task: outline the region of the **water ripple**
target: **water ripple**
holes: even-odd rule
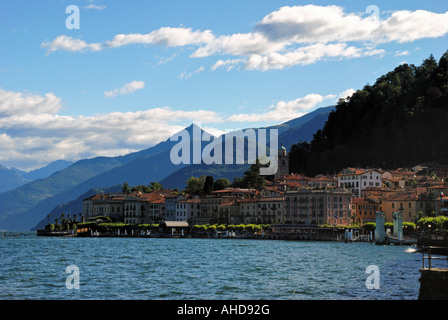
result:
[[[378,246],[361,243],[352,244],[323,242],[192,239],[75,238],[71,239],[27,237],[0,241],[3,262],[0,266],[0,299],[118,299],[122,300],[133,299],[280,299],[284,300],[313,299],[348,299],[418,299],[420,257],[413,248],[389,246]],[[366,269],[370,265],[377,265],[381,273],[380,290],[370,290],[365,287]],[[65,272],[67,265],[78,265],[80,272],[80,290],[67,290],[65,282],[69,275]]]

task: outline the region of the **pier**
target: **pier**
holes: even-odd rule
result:
[[[346,237],[346,228],[331,228],[315,226],[298,225],[290,224],[284,224],[282,225],[272,225],[269,233],[264,236],[265,239],[286,240],[297,240],[320,241],[345,241]]]
[[[0,237],[4,238],[11,237],[19,237],[34,236],[37,234],[33,232],[1,232],[0,235]]]
[[[422,247],[422,267],[420,271],[421,276],[419,280],[420,284],[419,296],[418,300],[448,300],[448,266],[442,267],[435,267],[433,264],[434,260],[448,261],[448,247],[430,246]],[[425,260],[427,261],[427,265],[425,265]]]

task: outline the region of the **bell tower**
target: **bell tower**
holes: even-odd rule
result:
[[[289,174],[289,158],[287,154],[287,150],[281,143],[281,145],[278,151],[278,169],[274,177],[275,179],[282,178],[284,174],[285,175]]]

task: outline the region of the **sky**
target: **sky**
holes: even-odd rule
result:
[[[60,159],[72,161],[100,156],[117,156],[151,147],[194,122],[212,134],[218,135],[232,130],[278,124],[301,116],[318,108],[333,105],[403,63],[419,65],[432,54],[438,60],[448,48],[448,2],[444,0],[422,1],[354,1],[206,0],[123,1],[113,0],[0,0],[0,165],[29,171]]]

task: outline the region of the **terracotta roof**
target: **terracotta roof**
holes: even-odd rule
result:
[[[230,206],[235,204],[235,201],[229,201],[231,202],[227,202],[219,204],[218,206]]]
[[[288,175],[284,175],[283,178],[285,180],[303,180],[307,181],[311,179],[310,178],[303,175],[297,174],[292,174]]]
[[[318,177],[310,178],[310,180],[315,181],[338,181],[335,178],[331,177],[323,176]]]
[[[362,198],[358,198],[354,197],[356,198],[352,198],[352,204],[380,204],[372,199],[366,198],[367,199]]]
[[[258,191],[255,189],[251,189],[233,188],[226,188],[226,189],[214,191],[210,192],[213,194],[228,193],[255,193]]]
[[[177,201],[177,203],[197,204],[201,203],[201,199],[185,199]]]
[[[282,201],[284,200],[283,197],[268,197],[264,198],[260,198],[242,199],[238,199],[235,201],[239,203],[256,202],[261,202],[278,201]]]
[[[123,200],[125,199],[125,195],[123,194],[112,194],[108,193],[104,194],[103,193],[99,193],[95,195],[85,199],[83,200]]]
[[[374,169],[369,169],[351,168],[345,168],[347,169],[343,169],[337,176],[354,175],[360,175],[369,172],[374,171],[380,173],[378,170]]]

